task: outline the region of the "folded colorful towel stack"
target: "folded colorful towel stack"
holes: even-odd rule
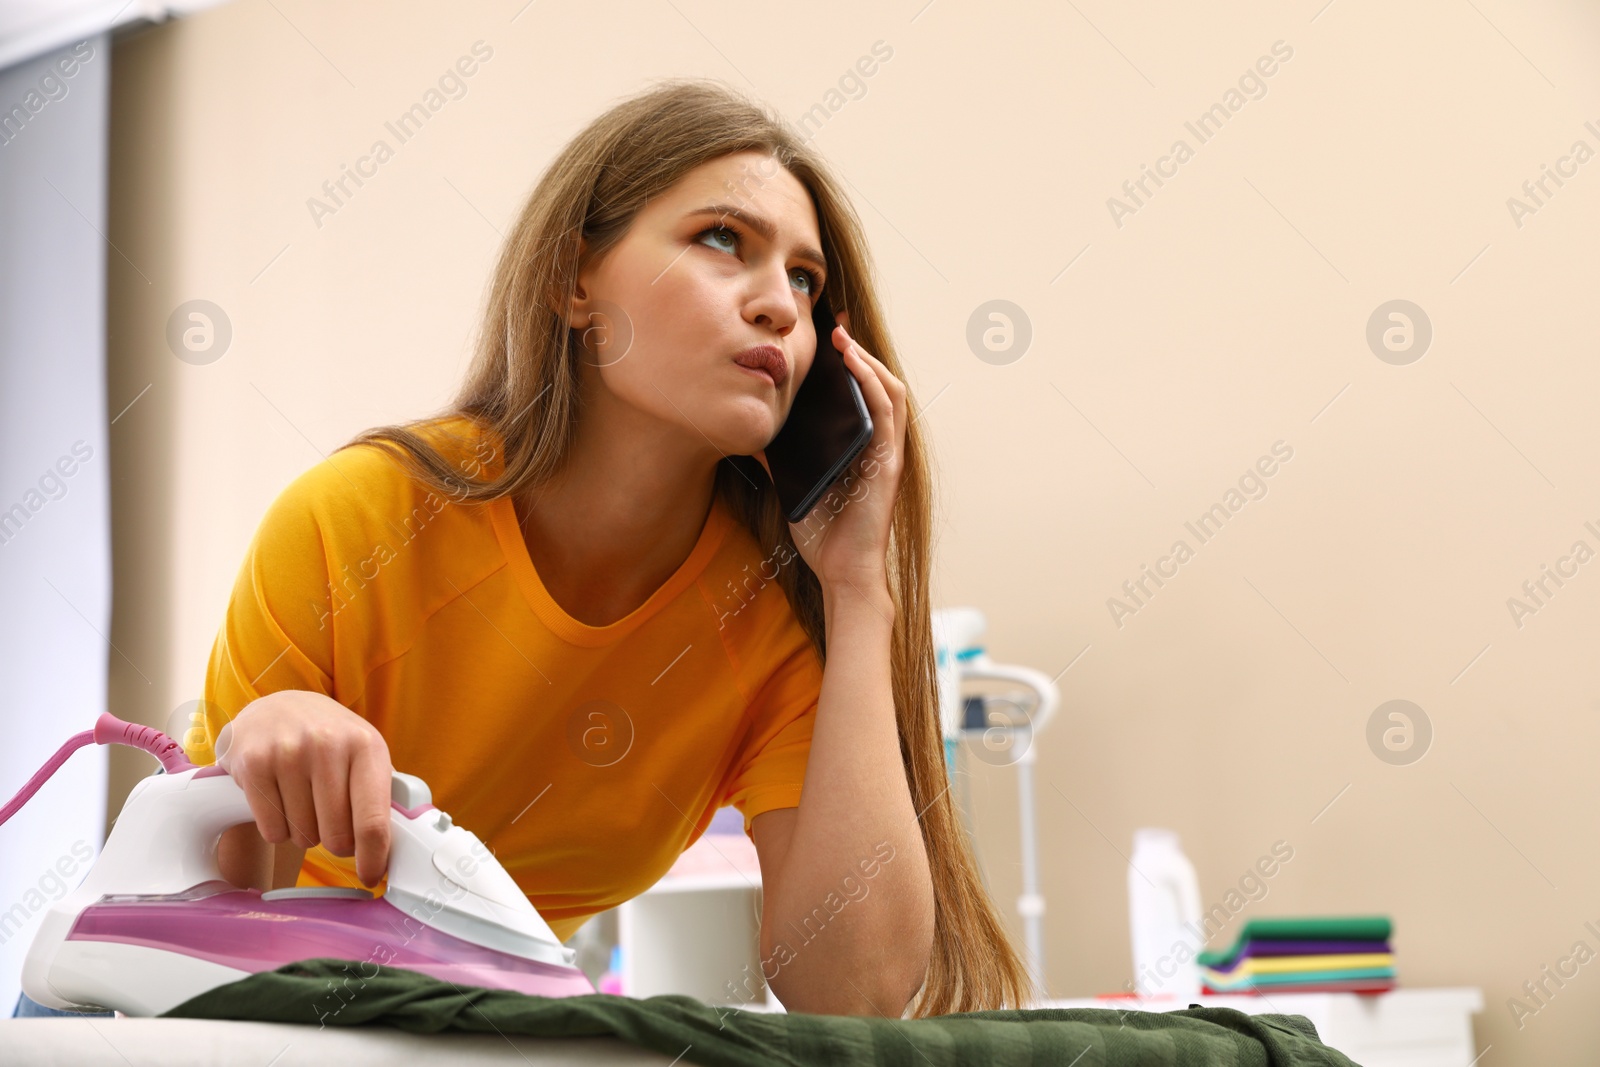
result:
[[[1341,992],[1382,992],[1396,987],[1395,959],[1389,940],[1393,926],[1387,917],[1288,918],[1249,919],[1232,948],[1198,955],[1204,993]]]

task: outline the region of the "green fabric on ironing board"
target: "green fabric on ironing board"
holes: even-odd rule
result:
[[[1231,1009],[1194,1007],[1169,1013],[1099,1009],[1050,1009],[973,1012],[916,1020],[745,1011],[711,1006],[685,995],[634,999],[601,993],[554,999],[455,985],[406,970],[353,961],[319,959],[295,963],[216,988],[174,1008],[164,1016],[328,1025],[378,1024],[424,1034],[450,1030],[555,1037],[612,1036],[685,1062],[726,1067],[817,1064],[952,1065],[1078,1065],[1082,1067],[1210,1067],[1357,1067],[1351,1060],[1320,1042],[1310,1021],[1300,1015],[1248,1014]]]
[[[1358,941],[1387,941],[1392,933],[1392,920],[1382,916],[1357,916],[1353,917],[1291,918],[1254,918],[1249,920],[1228,949],[1200,952],[1196,958],[1202,966],[1216,966],[1225,962],[1249,940]]]

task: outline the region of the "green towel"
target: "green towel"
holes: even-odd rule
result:
[[[182,1003],[164,1016],[337,1025],[379,1024],[421,1034],[449,1030],[554,1037],[611,1036],[686,1062],[723,1067],[825,1064],[879,1064],[897,1067],[959,1067],[983,1065],[1125,1067],[1180,1064],[1189,1067],[1357,1067],[1350,1059],[1321,1043],[1310,1021],[1302,1016],[1243,1013],[1232,1009],[1195,1007],[1167,1013],[1102,1009],[1049,1009],[970,1012],[920,1020],[745,1011],[708,1005],[688,996],[668,995],[637,999],[599,993],[554,999],[452,984],[399,968],[329,958],[290,964],[221,986]]]
[[[1392,933],[1392,920],[1383,916],[1355,916],[1348,917],[1272,918],[1255,918],[1248,920],[1231,947],[1226,949],[1201,952],[1196,958],[1201,966],[1217,967],[1228,962],[1249,940],[1268,941],[1387,941]]]
[[[1247,992],[1265,987],[1282,987],[1283,991],[1292,992],[1295,986],[1333,982],[1364,980],[1378,981],[1396,978],[1394,968],[1348,968],[1278,974],[1245,975],[1233,980],[1222,980],[1210,974],[1205,976],[1205,983],[1220,993],[1239,991]]]

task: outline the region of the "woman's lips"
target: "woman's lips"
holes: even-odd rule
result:
[[[754,376],[766,382],[776,390],[776,383],[770,372],[763,368],[752,367],[741,364],[735,364],[735,366],[749,374]]]
[[[764,371],[774,386],[781,386],[788,373],[787,362],[781,350],[776,345],[764,344],[752,347],[734,357],[734,362],[745,368]]]

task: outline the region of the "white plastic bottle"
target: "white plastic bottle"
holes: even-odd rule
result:
[[[1180,849],[1177,832],[1165,829],[1147,828],[1136,830],[1128,878],[1134,974],[1137,991],[1142,997],[1171,996],[1187,1002],[1200,996],[1199,967],[1195,957],[1203,946],[1200,897],[1195,869]]]

